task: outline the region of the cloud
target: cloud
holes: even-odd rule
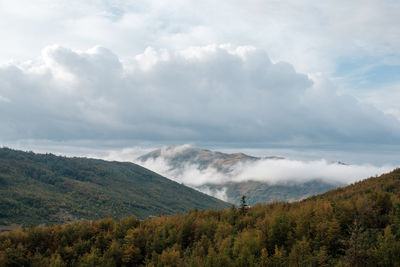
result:
[[[143,76],[138,70],[152,69],[151,74],[164,63],[171,68],[176,57],[161,59],[174,51],[183,51],[192,46],[203,47],[211,43],[231,43],[234,47],[249,44],[267,51],[272,63],[283,61],[289,62],[300,73],[331,78],[344,96],[350,94],[363,102],[372,104],[378,109],[399,118],[400,102],[397,94],[388,88],[398,88],[397,72],[379,71],[386,65],[399,66],[400,37],[398,33],[400,2],[391,0],[339,1],[328,0],[321,2],[307,0],[267,1],[190,1],[173,0],[166,3],[159,1],[68,1],[6,1],[0,1],[0,34],[3,38],[0,53],[0,62],[34,60],[41,49],[49,44],[57,43],[82,50],[82,54],[74,50],[60,52],[61,48],[49,48],[40,59],[47,63],[34,71],[45,71],[55,79],[32,76],[44,88],[49,87],[70,94],[61,98],[74,98],[76,109],[91,120],[114,122],[113,127],[126,128],[125,121],[119,121],[120,115],[112,105],[120,105],[119,101],[110,101],[108,92],[102,92],[104,98],[96,97],[90,102],[90,92],[86,92],[96,81],[100,88],[126,88],[129,81],[135,82],[135,86],[142,86],[141,81],[125,75],[130,67],[135,67],[134,75]],[[100,59],[111,64],[96,64],[86,49],[98,44],[107,47],[116,54],[114,59]],[[76,133],[75,118],[60,122],[58,115],[54,119],[38,127],[45,129],[47,125],[56,123],[66,131],[71,127],[74,131],[60,136],[60,140]],[[97,127],[82,119],[76,137],[89,138],[91,129]],[[319,105],[340,109],[346,107],[351,100],[334,96],[334,100],[340,102],[332,105],[329,99]],[[182,127],[179,131],[168,122],[165,131],[172,137],[179,135],[182,130],[188,135],[196,136],[195,131]],[[87,100],[81,101],[69,91],[84,87]],[[23,86],[36,86],[32,80],[16,81],[11,76],[3,78]],[[51,98],[51,102],[61,106],[57,113],[68,110],[60,100]],[[26,79],[26,63],[11,63],[23,68],[21,78]],[[309,111],[294,108],[288,112],[309,114]],[[235,70],[224,67],[227,75],[236,75]],[[131,130],[126,130],[122,138],[129,139],[132,135]],[[142,53],[148,46],[155,47],[144,52],[141,60],[134,56]],[[17,70],[10,69],[7,75],[19,75]],[[44,92],[46,96],[43,101],[55,95],[51,92]],[[382,79],[389,84],[384,87],[376,82]],[[79,67],[74,70],[71,64],[77,59]],[[232,87],[241,80],[231,78]],[[91,52],[96,57],[107,52]],[[45,110],[48,103],[40,103],[41,108]],[[33,136],[36,131],[30,130],[26,135]],[[105,130],[102,136],[115,134]],[[9,91],[3,98],[11,100]],[[349,134],[345,129],[338,136]],[[380,115],[369,114],[376,120]],[[95,69],[105,65],[107,70]],[[210,133],[219,131],[217,125]],[[248,111],[259,112],[249,106]],[[310,119],[321,116],[317,112]],[[303,125],[295,125],[300,132]],[[52,127],[47,132],[58,132]],[[371,131],[363,126],[360,131]],[[303,81],[299,81],[299,87],[304,87]],[[169,111],[180,112],[177,107]],[[345,110],[339,119],[348,114]],[[372,89],[365,96],[366,88]],[[141,113],[140,106],[134,112]],[[73,77],[81,72],[79,79]],[[350,122],[349,127],[358,127]],[[326,132],[331,133],[331,129],[327,127]],[[41,101],[34,97],[31,101]],[[95,75],[100,72],[103,78]],[[241,117],[236,113],[235,120]],[[284,125],[286,116],[281,119]],[[316,136],[322,137],[318,130]],[[53,134],[42,138],[51,138]],[[87,76],[85,84],[83,76]],[[108,84],[111,80],[116,84]],[[234,126],[243,122],[236,122]]]
[[[0,95],[0,102],[10,103],[9,102],[11,101],[9,99]]]
[[[229,202],[229,199],[227,195],[227,188],[225,187],[220,188],[222,189],[216,189],[212,188],[212,190],[209,186],[205,185],[207,186],[202,186],[195,188],[198,190],[203,193],[219,199],[224,201]]]
[[[232,181],[236,182],[250,180],[263,182],[266,181],[273,184],[284,182],[303,182],[318,179],[333,183],[342,183],[346,184],[364,179],[369,177],[378,175],[393,170],[394,166],[386,166],[378,167],[371,165],[345,165],[334,162],[329,162],[323,159],[311,161],[302,161],[286,159],[281,160],[262,160],[258,162],[245,164],[242,166],[235,166],[235,175]]]
[[[57,141],[86,140],[102,142],[119,140],[129,146],[136,142],[201,142],[247,144],[290,144],[325,143],[342,145],[347,143],[374,144],[397,144],[400,137],[400,125],[398,120],[356,100],[349,95],[338,95],[330,81],[318,76],[309,76],[296,72],[292,65],[284,62],[272,63],[265,51],[249,46],[209,45],[178,50],[149,48],[132,58],[120,58],[108,49],[98,46],[86,51],[75,50],[59,46],[50,46],[43,49],[41,59],[20,63],[9,63],[0,67],[0,95],[9,102],[0,102],[0,122],[4,130],[0,136],[3,141],[30,139],[40,139]]]
[[[399,104],[400,94],[400,81],[387,86],[383,86],[378,90],[369,90],[362,93],[361,96],[364,102],[368,103],[387,114],[391,114],[399,120],[400,120],[400,108]]]
[[[4,36],[2,44],[4,48],[0,53],[2,59],[16,58],[34,56],[45,44],[58,43],[83,49],[100,43],[123,56],[129,56],[140,52],[150,45],[159,49],[164,47],[181,49],[189,46],[228,42],[237,45],[250,44],[267,49],[274,60],[283,60],[291,62],[300,71],[310,73],[335,71],[339,60],[346,58],[355,60],[369,56],[387,57],[398,53],[400,45],[397,27],[399,20],[398,14],[400,3],[391,0],[339,1],[330,0],[319,2],[309,0],[265,1],[252,0],[248,1],[189,1],[173,0],[166,3],[159,1],[84,1],[59,1],[43,0],[34,2],[23,0],[19,1],[1,1],[0,6],[0,35]]]
[[[264,182],[270,184],[302,183],[314,180],[322,180],[329,183],[336,184],[347,184],[384,173],[392,170],[396,167],[390,165],[376,166],[369,164],[361,164],[347,165],[337,162],[330,162],[324,159],[316,160],[270,159],[266,158],[255,161],[239,162],[230,167],[230,172],[223,172],[211,167],[203,168],[197,164],[185,162],[178,168],[170,164],[169,161],[175,152],[169,149],[168,154],[163,153],[157,158],[150,158],[143,162],[138,160],[136,163],[163,175],[171,179],[189,186],[195,187],[214,196],[220,196],[224,195],[224,189],[212,193],[206,184],[214,184],[221,185],[232,182],[237,183],[251,181]],[[182,145],[180,150],[185,148]],[[178,149],[175,153],[179,153]]]

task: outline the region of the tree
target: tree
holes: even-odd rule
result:
[[[303,237],[302,241],[297,241],[292,248],[290,253],[289,256],[289,260],[290,266],[302,267],[303,266],[308,266],[312,265],[312,259],[311,248],[309,242]]]
[[[366,233],[363,228],[359,225],[356,220],[353,225],[349,241],[347,242],[348,246],[346,251],[346,255],[345,259],[350,266],[367,266],[368,260],[368,255],[367,251],[370,246],[366,237]]]
[[[384,235],[380,234],[377,241],[377,246],[374,250],[375,257],[377,261],[377,265],[382,266],[399,266],[400,262],[400,257],[399,253],[400,249],[400,242],[395,241],[395,236],[391,232],[390,226],[387,226],[384,231]]]
[[[240,211],[241,214],[244,215],[246,214],[248,205],[246,203],[246,197],[244,194],[241,198]]]

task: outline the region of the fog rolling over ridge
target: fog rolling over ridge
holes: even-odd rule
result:
[[[288,201],[301,199],[307,196],[324,192],[336,187],[344,185],[369,177],[393,170],[393,166],[353,165],[349,165],[339,162],[331,162],[324,159],[308,161],[294,160],[277,156],[255,157],[240,153],[229,154],[196,148],[189,145],[177,145],[158,149],[137,158],[136,163],[163,175],[171,179],[197,189],[205,193],[238,205],[241,196],[246,195],[250,205],[278,200]]]

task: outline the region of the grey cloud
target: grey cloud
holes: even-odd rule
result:
[[[371,107],[360,103],[354,97],[337,94],[333,85],[319,77],[312,77],[299,73],[288,63],[272,63],[267,54],[262,50],[251,47],[236,47],[228,45],[211,45],[202,47],[192,47],[181,50],[156,50],[149,48],[142,54],[129,58],[120,58],[106,48],[96,47],[86,51],[77,51],[56,45],[44,48],[41,60],[16,64],[10,64],[0,67],[0,96],[10,102],[0,101],[0,123],[5,130],[0,134],[0,140],[36,139],[65,140],[124,140],[128,143],[140,141],[185,142],[199,142],[259,144],[271,142],[282,143],[309,142],[339,144],[348,143],[389,143],[398,142],[400,138],[400,125],[398,120]]]

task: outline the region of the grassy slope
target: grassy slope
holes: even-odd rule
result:
[[[108,217],[119,218],[129,215],[135,215],[141,218],[162,213],[170,214],[184,212],[194,208],[205,209],[212,209],[227,208],[228,204],[172,181],[135,164],[123,162],[112,162],[83,158],[71,158],[61,157],[49,154],[35,154],[3,148],[0,151],[0,225],[13,223],[24,224],[59,223],[81,218],[94,219]]]

